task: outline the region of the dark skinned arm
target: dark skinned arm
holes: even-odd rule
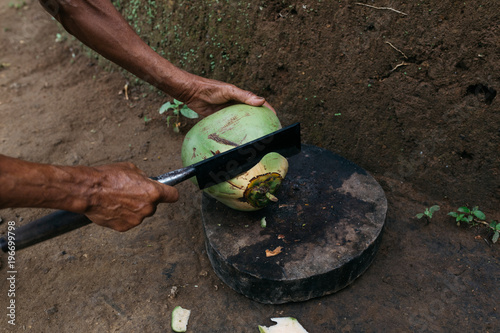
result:
[[[264,99],[248,91],[242,90],[231,84],[204,78],[191,74],[176,67],[151,49],[148,45],[143,42],[112,4],[109,0],[76,0],[72,1],[40,0],[42,6],[61,23],[68,32],[98,53],[178,100],[187,104],[191,109],[204,116],[208,115],[229,105],[237,103],[248,104],[254,106],[265,106],[275,111]]]
[[[0,155],[0,208],[15,207],[35,207],[60,209],[84,214],[94,223],[120,231],[125,231],[141,223],[145,217],[151,216],[155,212],[157,205],[162,202],[175,202],[178,198],[178,193],[176,189],[152,180],[131,163],[119,163],[95,167],[75,166],[62,166],[34,163]]]
[[[0,155],[0,208],[13,207],[35,207],[59,209],[85,214],[97,224],[121,231],[127,230],[141,223],[144,218],[153,214],[160,202],[175,202],[179,197],[176,189],[151,180],[140,170],[130,163],[122,163],[93,167],[78,166],[74,167],[32,163]],[[67,31],[100,54],[175,98],[185,103],[192,109],[202,115],[208,115],[222,108],[235,103],[243,103],[255,106],[263,105],[272,108],[264,99],[230,84],[199,77],[179,69],[160,56],[142,41],[109,1],[77,1],[40,0],[41,5],[62,24]]]

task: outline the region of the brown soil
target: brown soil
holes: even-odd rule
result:
[[[118,233],[92,225],[16,253],[16,326],[7,324],[7,256],[0,256],[1,331],[61,332],[169,332],[171,310],[178,304],[192,310],[189,332],[256,332],[258,324],[270,325],[269,317],[295,316],[309,332],[494,332],[500,325],[498,303],[499,295],[499,244],[491,244],[492,232],[485,227],[457,227],[446,213],[463,205],[479,205],[489,219],[500,220],[500,99],[495,93],[500,90],[500,12],[497,1],[465,2],[418,1],[411,4],[388,2],[408,15],[338,1],[328,5],[310,0],[293,6],[283,1],[268,1],[262,6],[253,49],[246,62],[245,73],[231,82],[263,94],[277,110],[284,125],[300,120],[305,142],[331,149],[367,169],[384,187],[389,205],[383,242],[372,267],[350,286],[335,294],[305,302],[275,306],[259,304],[232,291],[216,277],[206,256],[201,225],[200,194],[189,181],[179,185],[180,199],[176,204],[160,206],[156,214],[128,233]],[[33,0],[16,10],[6,0],[0,1],[0,153],[32,161],[71,165],[91,165],[130,160],[152,176],[181,167],[180,148],[187,125],[180,134],[173,133],[157,110],[168,99],[145,86],[132,86],[127,101],[122,90],[127,81],[121,73],[104,71],[72,41],[54,42],[60,29]],[[7,230],[7,221],[15,221],[18,227],[49,212],[41,209],[7,209],[0,211],[2,234]],[[435,203],[442,207],[429,223],[413,217]],[[264,46],[262,39],[275,41]]]

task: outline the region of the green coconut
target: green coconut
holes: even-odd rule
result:
[[[259,138],[280,129],[281,125],[275,113],[266,107],[256,107],[240,104],[228,107],[213,114],[201,120],[187,133],[182,146],[182,163],[187,166]],[[237,210],[248,211],[257,210],[265,207],[271,203],[277,201],[275,194],[288,170],[288,161],[278,153],[269,153],[262,158],[260,162],[251,169],[230,180],[210,187],[204,190],[208,194],[228,206]],[[196,184],[196,178],[191,179]]]

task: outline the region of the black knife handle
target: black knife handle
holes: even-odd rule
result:
[[[39,219],[17,228],[13,232],[15,240],[14,241],[16,251],[30,246],[55,237],[81,227],[93,223],[85,215],[64,211],[57,211]],[[6,238],[0,238],[0,246],[3,252],[9,251],[9,244]]]
[[[50,239],[92,223],[92,221],[82,214],[74,213],[60,210],[55,212],[15,229],[15,238],[14,242],[16,251],[44,241]],[[194,176],[195,169],[190,167],[186,167],[181,169],[172,171],[157,177],[152,177],[152,179],[167,185],[173,186],[181,182]],[[3,252],[9,251],[9,241],[3,236],[0,240],[0,247]]]

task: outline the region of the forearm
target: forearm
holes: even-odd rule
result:
[[[60,209],[83,213],[87,209],[92,193],[96,188],[92,181],[94,178],[92,169],[85,167],[68,167],[43,164],[29,162],[0,155],[0,208],[13,207],[29,207],[52,208]]]
[[[121,15],[114,7],[110,1],[104,0],[77,0],[71,1],[49,0],[40,0],[42,6],[62,24],[66,30],[95,51],[137,76],[178,99],[183,100],[183,95],[189,95],[191,86],[194,76],[176,67],[155,52],[145,43],[139,37]]]
[[[176,189],[152,180],[146,176],[143,172],[131,163],[118,163],[93,167],[79,166],[59,166],[27,162],[0,154],[0,208],[13,207],[29,207],[50,208],[70,211],[85,214],[95,223],[121,231],[127,230],[141,223],[145,217],[150,216],[154,213],[158,204],[162,202],[174,202],[178,200],[178,193]]]
[[[236,103],[242,103],[254,106],[265,106],[275,111],[264,99],[248,91],[243,90],[231,84],[201,77],[179,69],[151,49],[133,30],[109,0],[39,0],[46,10],[58,20],[64,26],[67,31],[100,54],[176,99],[186,103],[191,109],[204,116],[209,115],[223,108]]]

